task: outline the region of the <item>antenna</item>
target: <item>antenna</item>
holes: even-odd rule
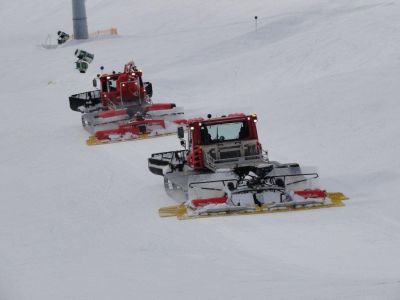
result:
[[[85,0],[72,0],[73,22],[73,26],[74,38],[79,40],[80,39],[88,39],[89,36],[88,31],[87,20],[85,4]]]

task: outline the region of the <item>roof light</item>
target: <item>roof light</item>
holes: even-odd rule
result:
[[[108,76],[107,75],[107,79],[110,79],[112,77]]]

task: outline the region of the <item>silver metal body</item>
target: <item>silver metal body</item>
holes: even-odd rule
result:
[[[172,199],[178,202],[184,202],[195,199],[203,199],[217,197],[222,197],[225,193],[226,185],[230,182],[236,183],[239,178],[232,170],[221,170],[220,172],[204,173],[187,168],[182,171],[177,171],[166,173],[164,177],[164,186],[167,193]]]
[[[299,167],[293,167],[275,162],[270,162],[264,161],[262,167],[269,164],[273,166],[273,170],[266,175],[267,180],[258,185],[250,187],[240,182],[240,176],[232,169],[219,169],[213,172],[196,171],[186,166],[180,171],[171,169],[171,165],[167,165],[163,166],[164,186],[167,193],[174,200],[180,202],[196,199],[202,199],[222,197],[227,193],[235,206],[240,202],[243,204],[248,202],[254,204],[253,194],[257,194],[257,198],[260,203],[265,203],[278,202],[281,192],[289,193],[295,190],[310,189],[318,187],[317,174],[315,170],[305,170]],[[283,180],[285,187],[280,187],[275,184],[273,180],[268,180],[268,178],[279,178]],[[231,192],[227,189],[228,183],[233,183],[235,190]],[[171,162],[175,159],[171,157]],[[254,173],[252,177],[257,177]]]
[[[105,118],[100,118],[99,115],[100,109],[95,111],[88,111],[82,114],[82,125],[90,134],[94,134],[97,130],[117,129],[121,125],[126,124],[130,122],[135,120],[135,118],[127,114],[121,115]],[[150,119],[157,120],[161,119],[165,121],[166,128],[153,128],[161,134],[170,133],[176,132],[178,125],[173,122],[174,121],[180,119],[184,114],[182,107],[175,107],[171,109],[163,110],[151,111],[145,115],[145,119]],[[130,106],[132,112],[138,112],[142,111],[142,107],[138,106]],[[82,110],[86,109],[83,106]]]
[[[202,146],[204,157],[205,166],[210,170],[215,171],[218,169],[233,168],[239,166],[258,166],[267,165],[266,160],[261,150],[257,148],[257,140],[244,140],[240,141],[229,141]]]

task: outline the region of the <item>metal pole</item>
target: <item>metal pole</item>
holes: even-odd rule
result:
[[[88,39],[89,36],[88,31],[87,20],[85,4],[85,0],[72,0],[73,22],[74,39]]]

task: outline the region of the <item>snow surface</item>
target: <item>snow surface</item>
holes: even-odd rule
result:
[[[56,50],[45,50],[39,46],[50,32],[54,36],[59,29],[71,32],[71,1],[37,0],[0,1],[2,78],[1,82],[0,215],[0,300],[41,299],[357,299],[400,299],[400,158],[400,104],[400,2],[391,0],[271,0],[169,1],[87,0],[90,32],[116,26],[121,36],[82,42],[72,42]],[[318,166],[323,184],[329,191],[342,191],[350,197],[346,207],[293,213],[181,221],[158,218],[158,208],[172,203],[163,190],[162,178],[153,175],[146,169],[149,153],[180,149],[176,136],[95,147],[85,146],[86,132],[80,127],[80,115],[69,110],[67,97],[71,94],[91,89],[91,81],[102,64],[108,70],[120,70],[129,59],[134,59],[155,88],[154,101],[173,101],[185,107],[188,116],[242,112],[258,114],[260,138],[273,160]],[[79,47],[94,53],[95,58],[86,75],[74,70],[74,50]],[[258,28],[255,32],[254,15],[258,15]]]

